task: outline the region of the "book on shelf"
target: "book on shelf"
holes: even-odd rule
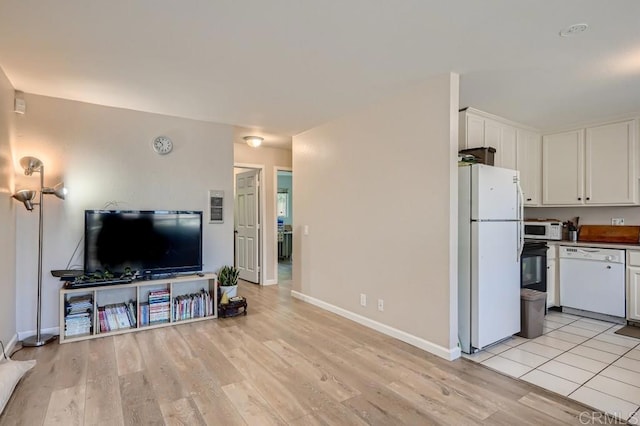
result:
[[[170,320],[170,293],[168,289],[149,291],[148,307],[149,311],[149,320],[148,324],[151,325],[169,322]]]
[[[140,327],[149,325],[149,303],[147,302],[141,302],[139,305],[139,310],[138,315],[139,323]]]
[[[211,294],[203,289],[201,289],[200,292],[191,294],[182,295],[178,296],[173,299],[173,314],[175,320],[182,320],[205,317],[213,314],[213,300]]]
[[[109,304],[98,308],[98,317],[101,333],[111,331],[127,329],[136,327],[135,317],[131,311],[136,303],[132,300],[127,303]]]
[[[135,302],[132,300],[130,300],[127,305],[127,314],[129,318],[130,323],[132,327],[136,327],[137,324],[135,312]]]

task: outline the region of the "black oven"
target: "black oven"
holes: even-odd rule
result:
[[[548,247],[545,241],[525,241],[521,257],[521,288],[526,288],[546,292],[547,290],[547,284],[546,280],[547,274],[547,253]]]

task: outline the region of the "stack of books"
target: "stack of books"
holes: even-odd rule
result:
[[[98,317],[101,333],[105,332],[132,328],[136,328],[135,302],[131,300],[127,303],[123,303],[106,305],[102,307],[98,307]]]
[[[203,289],[198,293],[178,296],[173,299],[173,314],[175,320],[183,320],[208,316],[213,314],[213,299],[210,293]]]
[[[149,312],[149,320],[148,324],[151,325],[169,322],[170,318],[170,295],[168,289],[149,291],[149,300],[148,304]]]
[[[65,337],[71,337],[90,334],[92,331],[92,320],[93,300],[91,294],[74,296],[66,300],[65,305]]]

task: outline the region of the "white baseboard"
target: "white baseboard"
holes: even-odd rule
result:
[[[331,312],[392,337],[419,348],[449,361],[459,358],[461,355],[460,347],[456,347],[449,349],[390,326],[336,306],[315,298],[293,290],[291,292],[292,297],[311,304]]]
[[[11,353],[12,353],[15,346],[18,341],[18,336],[19,335],[15,334],[14,335],[4,348],[6,356],[9,357]]]
[[[279,283],[278,282],[277,279],[273,279],[269,280],[266,280],[263,284],[263,286],[275,285]]]
[[[26,338],[32,336],[36,334],[36,330],[28,330],[30,331],[26,331],[18,332],[18,337],[19,341],[21,341]],[[46,334],[59,335],[59,327],[53,327],[51,328],[43,329],[41,330],[41,334]]]

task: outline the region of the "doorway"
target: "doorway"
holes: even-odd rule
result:
[[[291,285],[293,264],[292,260],[293,248],[293,192],[292,171],[290,168],[276,167],[276,198],[275,203],[276,207],[277,229],[277,248],[277,280],[279,285]]]
[[[260,185],[263,167],[242,166],[234,167],[234,265],[239,271],[239,279],[258,284],[263,284],[264,247],[263,246],[262,223],[264,223],[264,213],[262,189]]]

